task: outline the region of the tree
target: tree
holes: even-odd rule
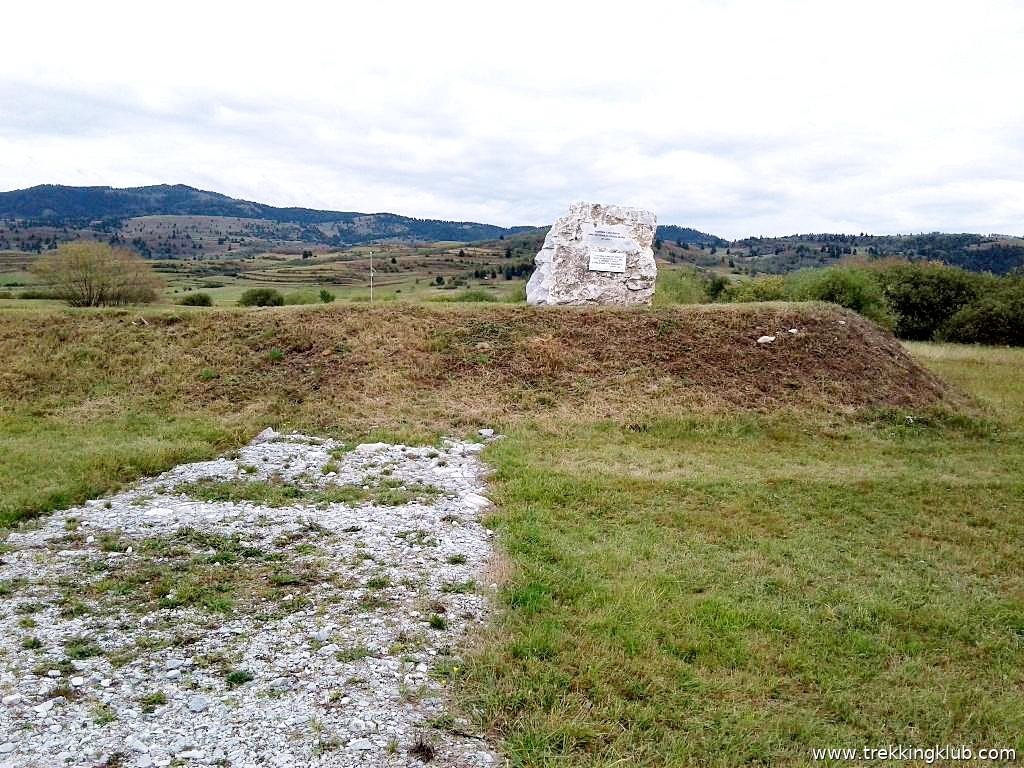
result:
[[[144,260],[130,251],[112,248],[109,244],[91,241],[80,241],[62,245],[39,259],[32,269],[55,297],[66,301],[72,306],[89,307],[155,302],[163,284]]]
[[[954,315],[981,296],[987,280],[980,275],[969,273],[961,269],[940,264],[896,264],[879,269],[877,273],[887,300],[896,317],[895,333],[901,338],[916,340],[931,340],[939,328]]]

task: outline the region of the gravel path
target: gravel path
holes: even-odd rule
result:
[[[446,712],[444,682],[458,673],[457,649],[488,615],[484,570],[491,553],[491,534],[479,521],[487,502],[480,444],[447,441],[437,448],[368,443],[353,447],[299,435],[280,436],[268,430],[233,458],[183,465],[114,496],[46,517],[39,529],[10,535],[0,554],[0,767],[217,765],[228,766],[487,766],[503,762],[487,743]]]

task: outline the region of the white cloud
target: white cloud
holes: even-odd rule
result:
[[[287,4],[178,2],[171,13],[137,3],[21,3],[5,10],[5,27],[12,30],[0,61],[0,188],[46,183],[131,185],[181,182],[270,203],[509,223],[549,223],[572,199],[596,199],[651,206],[662,220],[731,236],[814,231],[1024,231],[1024,108],[1016,90],[1024,71],[1018,45],[1024,34],[1024,7],[1014,0],[936,1],[709,0],[514,4],[386,2],[355,8],[297,1]]]

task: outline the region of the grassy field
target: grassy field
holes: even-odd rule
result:
[[[500,510],[493,518],[508,554],[511,577],[502,592],[506,612],[471,663],[463,695],[489,725],[502,733],[522,765],[808,765],[812,747],[959,744],[1024,748],[1024,431],[1023,352],[914,345],[914,353],[985,403],[983,414],[970,418],[831,419],[807,415],[709,417],[696,413],[653,419],[634,430],[606,421],[517,429],[488,455],[499,469],[493,485]]]
[[[340,301],[368,302],[372,250],[375,301],[416,300],[451,300],[469,288],[498,302],[512,299],[522,292],[524,281],[521,274],[505,274],[505,269],[531,263],[538,246],[535,236],[523,236],[508,240],[472,244],[441,242],[420,245],[388,243],[328,250],[323,247],[308,251],[305,258],[299,253],[260,252],[251,254],[224,254],[219,258],[155,258],[148,261],[165,284],[158,302],[177,305],[186,294],[199,291],[209,294],[216,306],[235,306],[245,289],[268,287],[280,291],[290,304],[317,303],[319,290],[327,290]],[[29,270],[38,256],[33,253],[0,250],[0,307],[48,306],[44,300],[19,297],[27,291],[38,290],[37,279]]]
[[[895,343],[855,316],[819,306],[763,305],[628,312],[538,312],[508,307],[389,306],[252,311],[0,312],[0,518],[10,524],[110,489],[132,478],[238,446],[268,423],[343,434],[424,440],[493,425],[508,435],[485,454],[494,467],[492,520],[504,554],[494,568],[501,608],[497,622],[464,659],[454,702],[499,736],[514,766],[804,765],[814,747],[945,743],[1024,748],[1024,390],[1024,352],[918,344],[909,351],[964,393],[949,393],[911,366]],[[750,341],[771,328],[795,326],[804,333],[771,350]]]

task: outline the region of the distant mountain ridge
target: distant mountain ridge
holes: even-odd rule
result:
[[[484,223],[414,218],[391,213],[364,213],[275,206],[233,198],[223,194],[177,184],[122,188],[91,186],[39,185],[31,188],[0,193],[0,220],[20,220],[36,223],[87,226],[96,221],[109,222],[145,216],[203,216],[254,219],[303,227],[302,240],[337,245],[346,245],[389,239],[466,242],[492,240],[538,229],[531,226],[502,227]],[[694,229],[672,225],[658,226],[657,236],[663,240],[691,244],[725,245],[724,239]]]
[[[230,217],[312,226],[331,224],[344,233],[341,239],[348,243],[366,242],[378,239],[398,239],[471,241],[492,239],[533,229],[529,226],[503,227],[483,223],[412,218],[391,213],[367,213],[324,210],[296,207],[278,207],[234,198],[221,194],[178,184],[128,188],[40,185],[26,189],[0,193],[0,219],[10,219],[80,225],[99,220],[118,220],[144,216],[167,215]]]

